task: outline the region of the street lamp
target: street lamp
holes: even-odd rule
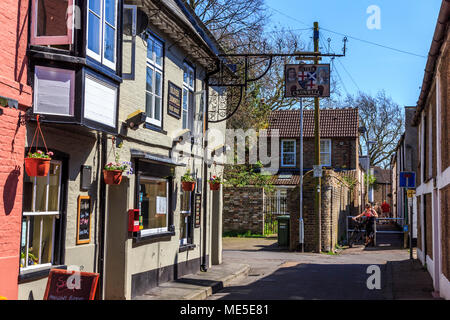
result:
[[[376,141],[372,141],[368,140],[367,143],[367,170],[366,174],[367,186],[367,200],[369,203],[369,184],[370,166],[370,160],[369,145],[372,144],[376,144]]]

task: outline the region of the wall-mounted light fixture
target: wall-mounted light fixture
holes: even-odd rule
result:
[[[126,122],[127,126],[131,129],[136,130],[141,124],[145,123],[146,119],[146,113],[141,110],[137,110],[137,111],[129,115],[128,116]]]
[[[91,166],[83,165],[81,166],[81,170],[80,189],[83,191],[85,191],[89,190],[91,186],[92,168]]]

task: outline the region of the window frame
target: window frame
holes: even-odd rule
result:
[[[296,165],[296,140],[294,139],[283,139],[281,142],[281,166],[284,167],[295,167]],[[293,142],[294,144],[294,151],[292,152],[285,152],[284,149],[284,143],[286,142]],[[285,164],[284,161],[284,155],[286,154],[293,154],[294,156],[294,163],[292,164]]]
[[[25,247],[25,267],[19,267],[19,273],[25,272],[29,270],[44,268],[55,265],[55,241],[57,241],[56,236],[56,219],[61,219],[62,209],[61,207],[63,203],[61,199],[63,184],[62,178],[63,168],[63,160],[53,160],[52,158],[51,163],[60,165],[59,173],[59,177],[58,193],[57,197],[58,201],[57,205],[59,209],[58,211],[22,211],[22,218],[26,217],[26,226]],[[51,261],[47,263],[39,263],[34,265],[28,266],[29,243],[30,231],[30,226],[31,222],[29,217],[40,217],[40,224],[39,231],[40,229],[39,249],[38,260],[41,261],[42,247],[43,217],[53,217],[52,222],[52,236]],[[35,210],[36,201],[37,177],[29,177],[33,184],[32,210]],[[49,200],[50,172],[47,176],[46,189],[46,209],[48,209]],[[21,237],[23,237],[23,227],[21,230]],[[20,224],[23,225],[23,219]],[[22,250],[22,242],[20,247]]]
[[[194,97],[195,89],[195,83],[196,79],[195,74],[195,70],[189,63],[183,62],[183,76],[182,99],[182,110],[181,114],[182,124],[182,129],[188,129],[192,132],[194,129],[195,102],[195,95]],[[187,110],[184,109],[184,91],[188,92],[187,93]],[[186,127],[184,127],[185,115],[186,111]],[[187,74],[188,83],[185,80],[185,76]]]
[[[192,217],[193,209],[192,204],[194,203],[193,198],[193,192],[189,191],[182,191],[181,195],[179,196],[183,197],[187,195],[189,200],[189,209],[188,211],[182,210],[181,203],[182,205],[183,201],[180,201],[180,226],[181,224],[181,219],[183,219],[184,217],[185,222],[185,226],[186,238],[182,238],[181,232],[180,234],[180,246],[185,246],[193,243],[192,232],[192,224],[193,226]],[[180,230],[181,231],[181,227]]]
[[[130,43],[131,47],[131,55],[130,60],[131,68],[130,73],[122,72],[122,78],[126,80],[135,80],[135,70],[136,48],[136,37],[137,15],[137,6],[135,5],[123,4],[123,21],[124,19],[126,10],[132,10],[132,21],[131,40],[122,38],[122,56],[124,52],[124,43]],[[122,71],[123,69],[123,65],[124,57],[122,57]]]
[[[115,22],[114,31],[114,63],[105,57],[106,48],[105,40],[105,36],[106,24],[112,25],[106,21],[106,15],[105,10],[106,7],[105,2],[108,0],[100,0],[100,16],[95,12],[89,8],[89,5],[91,0],[87,0],[86,5],[86,55],[92,58],[98,62],[115,71],[116,71],[117,61],[117,49],[118,43],[117,39],[118,29],[118,14],[119,0],[111,0],[115,2],[114,18]],[[99,39],[99,48],[100,52],[97,53],[89,49],[89,18],[90,12],[100,19],[100,27],[98,31],[100,32]]]
[[[324,167],[331,167],[332,163],[331,155],[332,149],[332,140],[330,139],[320,139],[320,142],[328,142],[329,144],[328,151],[325,152],[321,146],[320,151],[321,166]],[[329,163],[325,164],[322,163],[322,158],[323,160],[322,154],[329,154]]]
[[[73,35],[74,15],[74,11],[75,7],[74,4],[74,0],[68,0],[68,9],[66,12],[67,16],[66,24],[68,20],[69,24],[67,26],[67,35],[61,36],[37,36],[37,9],[39,0],[32,0],[31,9],[31,13],[30,44],[33,45],[69,45],[73,44]],[[70,7],[73,10],[69,11]]]
[[[163,99],[164,77],[164,43],[160,40],[153,36],[147,33],[148,38],[147,39],[146,73],[146,85],[147,83],[147,70],[150,69],[152,70],[152,86],[153,92],[149,92],[146,88],[145,90],[146,94],[146,106],[149,93],[151,95],[152,103],[152,117],[149,117],[147,113],[147,106],[146,109],[146,122],[157,127],[162,128],[163,110]],[[157,64],[156,54],[153,50],[153,44],[156,43],[161,46],[161,64]],[[156,96],[156,73],[160,74],[160,94]],[[159,120],[155,118],[156,104],[156,98],[160,98],[160,104],[159,109],[160,118]],[[150,39],[152,42],[152,47],[151,50],[148,46],[148,42]],[[152,59],[148,59],[149,49],[152,53]]]
[[[140,230],[140,236],[143,237],[155,235],[162,234],[166,233],[170,231],[169,228],[170,227],[169,222],[170,206],[169,208],[170,188],[170,183],[169,179],[155,177],[142,175],[139,178],[139,186],[147,181],[164,181],[166,184],[166,206],[167,210],[166,217],[166,227],[158,228],[149,228]],[[139,208],[140,206],[140,200],[138,200],[139,204]]]

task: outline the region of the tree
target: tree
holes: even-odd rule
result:
[[[374,166],[380,166],[386,169],[389,165],[390,159],[394,152],[398,142],[404,129],[404,118],[402,110],[384,91],[380,91],[374,96],[361,92],[357,96],[348,95],[343,103],[343,107],[359,107],[359,114],[360,126],[365,127],[366,131],[360,136],[359,145],[360,155],[367,154],[367,141],[373,141],[376,143],[369,146],[370,165]]]

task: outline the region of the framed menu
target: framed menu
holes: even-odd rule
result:
[[[167,111],[169,115],[173,116],[179,119],[181,118],[182,98],[182,89],[171,82],[169,80],[168,85],[168,107]]]
[[[202,198],[201,193],[196,193],[195,196],[195,204],[194,202],[195,208],[195,228],[196,228],[200,227],[201,223],[201,214]]]
[[[77,230],[77,239],[76,244],[85,244],[90,243],[91,233],[90,235],[91,223],[91,201],[90,196],[78,196],[78,207]]]

